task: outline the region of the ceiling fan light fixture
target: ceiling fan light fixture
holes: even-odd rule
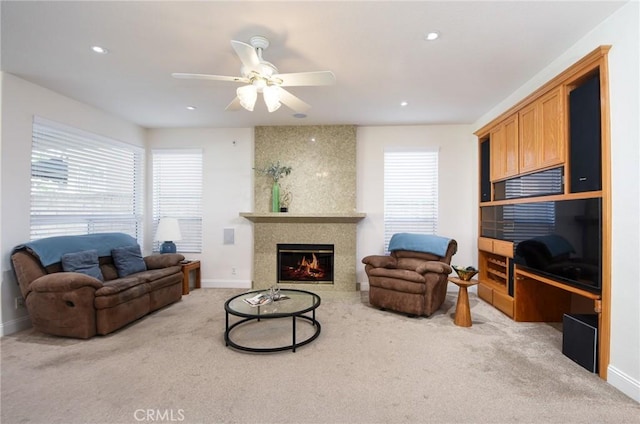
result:
[[[227,106],[225,110],[233,111],[243,108],[249,111],[253,111],[259,93],[263,93],[264,100],[269,112],[274,112],[283,105],[297,113],[297,118],[304,118],[311,106],[288,91],[285,87],[314,86],[334,85],[336,81],[335,75],[330,71],[297,72],[281,74],[275,66],[263,58],[263,51],[269,46],[269,42],[264,36],[251,37],[250,44],[235,40],[231,40],[231,45],[241,62],[240,76],[232,76],[184,73],[171,73],[172,77],[182,79],[199,79],[246,84],[236,89],[237,96]]]
[[[240,87],[235,91],[240,101],[242,107],[249,111],[253,111],[257,98],[257,88],[253,85],[248,85]]]
[[[266,105],[269,112],[273,112],[279,109],[281,105],[280,100],[280,90],[278,86],[272,85],[264,87],[263,92],[264,101]]]

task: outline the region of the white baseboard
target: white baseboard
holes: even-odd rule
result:
[[[29,316],[24,316],[22,317],[16,318],[0,324],[0,336],[4,336],[8,335],[30,328],[32,325]]]
[[[249,280],[201,280],[201,288],[229,288],[252,289],[252,282]]]
[[[615,366],[609,365],[607,369],[607,382],[626,395],[640,403],[640,381],[634,379],[616,368]]]

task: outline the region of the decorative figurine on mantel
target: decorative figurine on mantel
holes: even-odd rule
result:
[[[284,189],[282,194],[280,198],[280,212],[288,212],[288,209],[292,200],[292,194],[288,189]]]
[[[282,166],[279,161],[276,163],[263,168],[256,168],[257,171],[261,173],[270,177],[273,183],[272,188],[272,205],[271,212],[280,212],[280,190],[279,181],[281,178],[290,174],[293,169],[289,166]]]

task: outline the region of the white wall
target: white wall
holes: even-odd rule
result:
[[[357,210],[366,213],[368,217],[358,224],[357,281],[367,288],[367,279],[360,259],[368,254],[383,253],[383,199],[382,195],[383,169],[383,154],[385,146],[404,147],[438,147],[440,152],[440,200],[439,233],[457,239],[460,248],[455,258],[456,263],[477,265],[477,203],[464,199],[477,199],[477,143],[469,126],[399,126],[395,127],[359,127],[357,135]],[[147,131],[147,149],[151,149],[200,148],[204,149],[204,183],[205,191],[203,201],[204,218],[203,253],[186,255],[202,260],[202,278],[204,287],[250,287],[252,276],[251,262],[253,248],[252,227],[250,222],[238,216],[239,212],[253,212],[253,130],[245,128],[235,129],[155,129]],[[222,245],[223,228],[236,229],[235,246]],[[236,275],[231,274],[231,268],[236,268]],[[149,238],[147,247],[152,246]],[[152,216],[149,209],[146,216]]]
[[[611,355],[608,373],[608,382],[640,403],[640,285],[634,269],[640,261],[640,171],[638,165],[640,161],[640,110],[639,106],[640,90],[640,31],[639,27],[640,5],[637,1],[631,1],[621,8],[528,82],[475,123],[474,131],[481,127],[600,45],[612,45],[609,55],[612,185],[612,290]]]
[[[375,254],[384,254],[384,198],[383,194],[384,168],[384,151],[386,147],[401,148],[437,148],[439,152],[439,201],[438,234],[455,239],[458,244],[458,251],[452,260],[452,264],[477,266],[478,146],[470,126],[462,125],[440,126],[407,126],[359,127],[357,131],[357,210],[366,213],[367,217],[358,224],[357,253],[357,280],[363,288],[368,288],[368,282],[361,259],[365,256]]]
[[[30,218],[30,164],[33,116],[37,115],[58,122],[135,145],[144,146],[144,129],[96,109],[33,84],[7,73],[2,74],[2,126],[1,130],[2,150],[0,170],[1,193],[0,194],[2,223],[0,229],[0,244],[2,255],[2,271],[0,312],[1,320],[0,334],[7,334],[29,326],[26,310],[14,310],[14,298],[20,295],[10,264],[10,251],[15,246],[29,240]]]
[[[199,129],[155,129],[147,131],[148,164],[152,149],[198,148],[203,150],[203,250],[201,254],[185,254],[188,258],[201,259],[202,287],[237,287],[250,288],[252,279],[253,247],[252,227],[250,221],[239,216],[239,212],[253,212],[253,178],[254,132],[252,128],[215,129],[211,128]],[[235,230],[235,245],[223,245],[223,231],[227,227]],[[152,191],[151,174],[149,170],[147,181],[147,191],[150,197]],[[148,207],[147,214],[148,220],[146,228],[151,228],[152,211]],[[150,249],[153,235],[149,234],[146,246]],[[151,198],[148,197],[147,205],[151,205]],[[235,275],[231,272],[235,267]]]

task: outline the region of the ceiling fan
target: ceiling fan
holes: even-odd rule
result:
[[[250,45],[240,41],[231,40],[231,45],[239,57],[242,65],[239,77],[188,73],[172,73],[173,78],[190,79],[198,79],[242,83],[247,84],[237,88],[236,92],[237,96],[226,108],[226,110],[237,110],[241,107],[253,112],[258,93],[262,93],[266,105],[269,112],[274,112],[283,104],[290,108],[297,113],[306,113],[311,106],[292,94],[282,87],[303,86],[316,86],[331,85],[335,83],[335,75],[330,71],[325,71],[290,73],[281,74],[273,64],[263,59],[262,55],[264,50],[269,46],[269,40],[259,35],[250,38]]]

